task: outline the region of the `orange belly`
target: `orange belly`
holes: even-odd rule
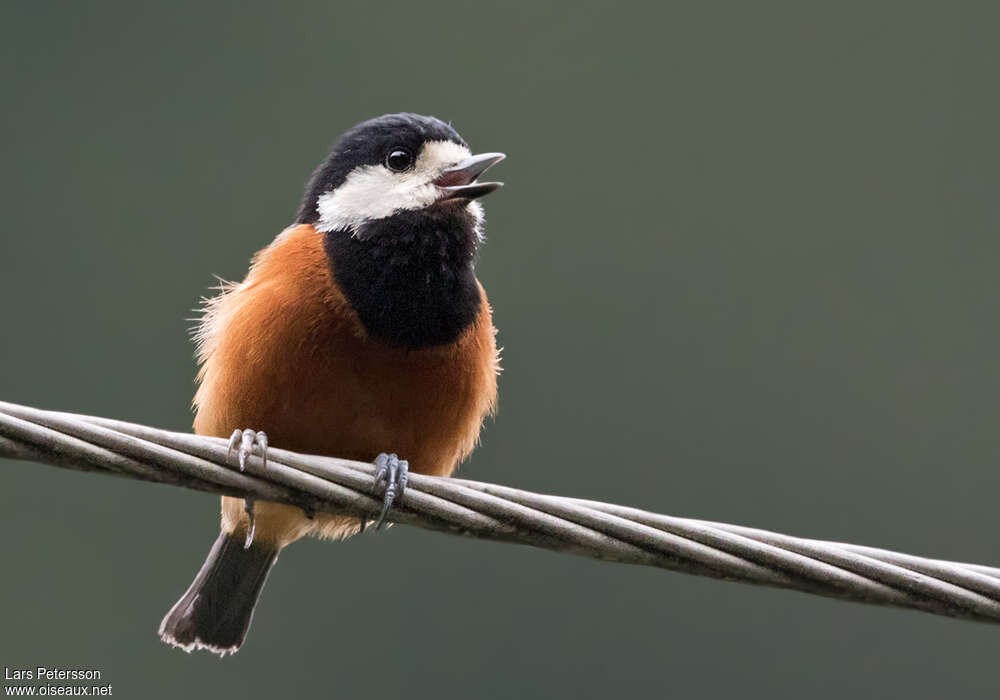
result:
[[[389,347],[367,337],[356,315],[332,279],[320,235],[308,224],[290,227],[256,257],[246,280],[210,301],[198,335],[201,364],[194,428],[197,433],[228,438],[235,429],[265,430],[271,446],[370,462],[379,452],[395,452],[410,463],[411,471],[448,476],[475,445],[484,417],[493,409],[496,397],[497,353],[490,309],[485,300],[478,319],[456,342],[445,346],[413,350]],[[256,508],[256,536],[284,545],[307,534],[338,538],[358,531],[357,519],[323,514],[311,520],[295,507],[260,502]],[[246,528],[246,517],[240,499],[223,498],[223,528],[226,532]]]

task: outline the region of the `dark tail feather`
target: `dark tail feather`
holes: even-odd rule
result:
[[[221,656],[238,651],[244,639],[251,622],[254,609],[270,569],[278,557],[279,549],[272,544],[257,539],[248,549],[244,549],[244,537],[231,533],[222,533],[215,542],[206,560],[191,586],[164,618],[159,627],[159,635],[162,640],[189,652],[194,649],[206,649]]]

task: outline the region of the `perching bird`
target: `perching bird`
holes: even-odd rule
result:
[[[383,516],[404,490],[408,468],[423,474],[450,475],[475,446],[485,417],[494,410],[499,367],[491,309],[473,266],[483,237],[483,210],[477,199],[502,185],[476,179],[505,155],[496,152],[473,156],[454,128],[435,118],[401,112],[365,121],[344,134],[310,179],[295,223],[255,256],[246,279],[209,300],[197,331],[200,367],[194,426],[196,433],[229,438],[241,467],[250,454],[265,455],[268,443],[289,450],[376,462],[379,483],[385,485]],[[357,518],[320,514],[312,517],[292,506],[222,497],[221,532],[193,583],[162,621],[158,632],[164,641],[189,651],[200,647],[222,655],[239,650],[269,570],[285,546],[306,535],[344,539],[364,527]]]

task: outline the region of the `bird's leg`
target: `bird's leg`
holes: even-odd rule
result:
[[[255,431],[248,429],[242,430],[236,429],[231,437],[229,443],[228,458],[232,457],[233,450],[238,450],[238,462],[240,471],[244,473],[247,459],[253,453],[254,447],[258,448],[263,465],[266,469],[268,443],[266,434],[262,431]],[[244,548],[248,550],[254,539],[255,527],[254,499],[246,497],[244,507],[248,517],[247,533]]]
[[[375,530],[380,529],[389,510],[395,501],[403,496],[408,480],[408,461],[400,460],[396,454],[381,453],[376,458],[374,463],[376,468],[372,492],[375,493],[381,483],[385,482],[384,498],[382,511],[375,522]],[[362,531],[365,526],[365,519],[362,517]]]

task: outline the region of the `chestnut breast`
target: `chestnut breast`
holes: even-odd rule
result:
[[[485,300],[476,320],[451,344],[414,350],[391,346],[369,338],[352,308],[334,282],[319,233],[307,223],[289,228],[255,258],[246,280],[210,301],[199,334],[201,361],[200,386],[196,396],[195,432],[226,437],[239,427],[266,431],[274,447],[367,461],[384,451],[399,453],[415,472],[448,475],[474,447],[484,418],[495,407],[498,361],[490,308]]]

